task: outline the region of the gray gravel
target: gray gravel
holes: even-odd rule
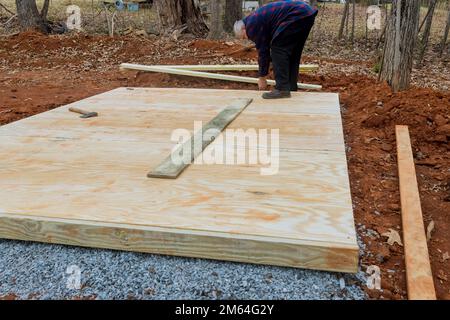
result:
[[[95,298],[100,299],[364,299],[365,296],[360,286],[365,278],[361,273],[356,276],[333,273],[276,267],[186,258],[74,247],[4,240],[0,240],[0,297],[13,294],[20,298],[51,299]],[[69,274],[65,272],[70,265],[76,265],[81,272],[81,289],[67,287],[75,277],[75,273]]]

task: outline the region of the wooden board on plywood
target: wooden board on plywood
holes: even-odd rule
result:
[[[251,103],[252,99],[239,99],[234,101],[219,113],[215,117],[202,127],[202,129],[194,133],[188,141],[181,145],[175,150],[159,165],[148,173],[148,178],[167,178],[174,179],[178,177],[184,169],[186,169],[205,149],[211,142],[215,140],[228,125]],[[185,161],[173,161],[177,159],[180,160],[186,157]],[[184,154],[184,152],[188,152],[188,157]]]
[[[262,100],[260,92],[230,90],[121,88],[0,127],[0,187],[0,237],[4,238],[196,257],[356,273],[358,261],[358,250],[354,225],[338,96],[330,93],[294,93],[292,98],[274,101]],[[253,99],[252,103],[231,124],[228,129],[242,130],[247,133],[267,128],[268,140],[260,139],[253,146],[243,140],[223,148],[224,160],[228,155],[235,156],[235,150],[257,151],[260,156],[265,155],[269,162],[230,164],[193,164],[175,180],[151,179],[146,177],[149,168],[157,166],[173,148],[172,133],[177,129],[194,132],[194,121],[208,122],[235,98]],[[67,110],[71,106],[97,111],[101,116],[83,120]],[[228,132],[226,131],[205,149],[203,156],[216,154]],[[275,142],[277,128],[279,132],[278,149]],[[269,175],[261,175],[264,168]]]

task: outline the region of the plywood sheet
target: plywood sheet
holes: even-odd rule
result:
[[[348,272],[356,272],[358,255],[338,98],[337,94],[319,93],[295,93],[291,99],[273,101],[260,99],[260,92],[224,90],[119,88],[69,105],[0,127],[0,237],[7,238],[167,254]],[[279,129],[279,167],[275,175],[261,175],[261,168],[270,166],[259,163],[233,165],[217,164],[207,165],[193,164],[175,180],[149,179],[145,175],[168,155],[175,144],[170,140],[173,130],[181,128],[194,131],[194,121],[208,122],[235,98],[254,98],[253,103],[230,125],[229,129]],[[242,141],[235,148],[248,151],[257,150],[270,155],[272,144],[261,141],[253,147]],[[98,112],[98,118],[82,119],[67,111],[70,105]],[[221,144],[218,138],[205,149],[206,154]],[[223,152],[231,155],[235,149],[227,145]]]

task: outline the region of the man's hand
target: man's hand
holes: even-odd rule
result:
[[[258,82],[258,86],[259,90],[267,90],[267,81],[266,77],[259,77]]]

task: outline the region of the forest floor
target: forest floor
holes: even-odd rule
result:
[[[382,291],[365,289],[370,298],[406,299],[406,289],[403,247],[397,244],[389,245],[383,233],[391,229],[402,232],[394,128],[396,124],[409,125],[412,141],[425,225],[433,221],[435,226],[428,244],[437,293],[440,299],[450,299],[450,112],[450,73],[448,67],[448,57],[440,59],[430,56],[420,68],[413,71],[413,87],[406,92],[392,93],[388,85],[376,81],[374,53],[373,46],[356,42],[353,48],[331,42],[307,48],[303,63],[318,63],[321,69],[316,73],[302,76],[301,82],[322,84],[324,91],[340,93],[351,188],[357,230],[364,246],[361,262],[363,272],[367,266],[376,265],[382,269]],[[199,64],[256,63],[256,51],[227,55],[243,46],[239,43],[228,41],[217,42],[205,40],[171,40],[156,38],[91,36],[86,34],[54,36],[46,36],[34,33],[24,33],[0,39],[0,125],[2,125],[122,86],[242,89],[255,89],[254,85],[152,73],[120,72],[118,66],[122,62],[150,64]],[[256,76],[255,72],[241,72],[242,75]]]

